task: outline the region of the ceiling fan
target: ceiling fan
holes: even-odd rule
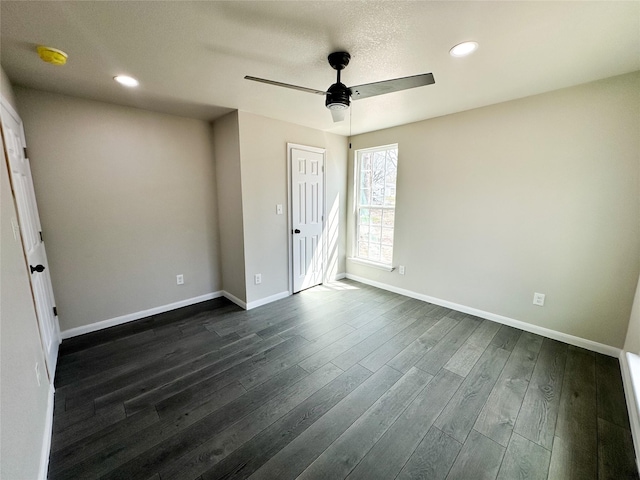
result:
[[[318,90],[255,77],[245,75],[245,79],[293,89],[310,93],[326,96],[325,105],[331,112],[334,123],[344,120],[346,110],[349,106],[351,99],[355,100],[427,85],[434,84],[435,80],[432,73],[423,74],[349,87],[340,82],[340,72],[350,63],[350,54],[346,52],[333,52],[328,57],[328,61],[332,68],[337,71],[337,81],[325,91]]]

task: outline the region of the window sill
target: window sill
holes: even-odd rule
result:
[[[346,258],[351,262],[367,266],[374,268],[379,269],[390,272],[396,268],[393,266],[374,262],[360,259],[353,257]]]

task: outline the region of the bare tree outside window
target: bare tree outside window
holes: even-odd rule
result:
[[[356,181],[357,195],[356,219],[357,229],[356,236],[355,257],[364,260],[391,266],[393,257],[393,246],[398,153],[397,145],[357,151],[356,157],[357,165],[357,177]]]

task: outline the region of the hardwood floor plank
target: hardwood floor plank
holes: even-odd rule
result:
[[[411,325],[418,320],[410,317],[400,317],[400,319],[383,327],[362,341],[330,361],[344,370],[349,368],[357,363],[387,341],[387,340]]]
[[[306,370],[311,372],[331,361],[335,358],[339,356],[390,324],[390,320],[383,318],[378,318],[370,322],[327,347],[310,356],[305,360],[300,362],[300,366]]]
[[[543,340],[541,336],[525,332],[520,337],[485,405],[479,415],[473,428],[503,446],[507,447],[533,372]]]
[[[401,374],[390,367],[383,367],[368,379],[309,428],[276,454],[251,476],[252,480],[261,479],[265,480],[276,479],[282,480],[295,478],[324,451],[336,439],[400,379]]]
[[[161,420],[178,416],[184,412],[189,412],[198,408],[205,404],[214,405],[216,409],[230,402],[243,395],[248,391],[238,382],[232,382],[222,387],[218,384],[213,386],[207,385],[202,385],[206,382],[202,382],[191,389],[163,400],[156,404],[155,408]]]
[[[505,448],[494,442],[490,439],[473,430],[469,433],[469,438],[465,443],[459,453],[447,477],[447,480],[495,480],[503,458]]]
[[[159,422],[159,418],[155,410],[149,410],[126,418],[85,438],[79,440],[51,454],[50,458],[49,479],[77,478],[85,474],[82,469],[73,469],[100,452],[119,444],[122,438],[128,435],[145,429],[150,426]],[[89,460],[86,464],[92,464]]]
[[[598,480],[619,480],[623,479],[636,480],[639,478],[638,471],[633,453],[633,440],[630,431],[620,426],[599,417],[598,422]]]
[[[415,364],[415,366],[431,374],[436,374],[450,359],[475,330],[477,329],[481,322],[470,317],[466,317],[448,333]]]
[[[504,350],[489,346],[442,413],[434,423],[437,427],[460,442],[464,443],[488,397],[502,371],[510,353]]]
[[[297,477],[302,480],[321,478],[344,479],[373,446],[400,415],[434,377],[414,367],[397,382],[371,407],[359,418],[314,461]]]
[[[97,411],[94,415],[83,420],[74,423],[67,428],[54,430],[52,436],[51,451],[56,452],[69,445],[78,441],[119,421],[123,420],[126,416],[124,406],[121,404]]]
[[[446,316],[437,320],[435,325],[428,330],[414,341],[387,363],[390,366],[401,372],[405,373],[411,368],[430,350],[457,325],[459,321]]]
[[[147,408],[154,404],[161,418],[183,408],[184,405],[191,405],[193,401],[203,397],[242,378],[247,372],[259,366],[292,350],[306,342],[298,337],[294,337],[264,350],[257,355],[251,356],[244,361],[229,368],[208,368],[199,370],[175,381],[147,391],[124,402],[127,414]],[[95,399],[97,405],[99,399]]]
[[[244,416],[256,409],[264,402],[277,395],[281,389],[296,383],[308,374],[300,367],[294,367],[271,380],[214,411],[208,404],[197,409],[182,413],[175,417],[167,419],[122,439],[120,443],[112,447],[101,450],[98,454],[84,462],[77,464],[68,472],[72,478],[81,474],[109,478],[143,478],[163,468],[175,456],[181,456],[234,423],[235,418]]]
[[[363,366],[371,371],[376,371],[380,368],[387,362],[393,358],[408,345],[430,328],[437,322],[434,318],[424,317],[418,317],[417,321],[391,338],[359,362]]]
[[[591,352],[571,346],[568,351],[564,377],[555,433],[556,437],[553,445],[549,479],[564,479],[568,480],[577,479],[596,478],[598,473],[597,413],[596,392],[595,357]]]
[[[462,447],[460,443],[443,432],[434,426],[432,426],[415,450],[397,477],[397,480],[444,480],[451,468]]]
[[[553,444],[554,435],[563,382],[568,346],[557,341],[545,338],[543,343],[513,431],[533,442],[551,451]]]
[[[353,327],[347,325],[343,325],[294,350],[272,360],[268,362],[260,368],[254,369],[240,380],[240,381],[245,388],[249,389],[261,384],[275,374],[303,361],[315,353],[340,340],[354,331]],[[311,372],[312,370],[305,369]]]
[[[551,455],[551,452],[517,434],[513,434],[510,440],[498,474],[498,480],[511,480],[516,479],[539,480],[546,480],[548,473]]]
[[[638,478],[617,360],[475,317],[346,279],[319,286],[247,312],[221,298],[67,340],[60,347],[49,472],[49,479],[76,479],[203,480],[209,478],[293,479],[297,477],[368,479],[454,478],[547,479]]]
[[[380,304],[373,305],[371,309],[365,312],[354,312],[353,317],[346,323],[349,325],[357,329],[361,328],[372,320],[380,317],[386,313],[391,311],[395,308],[408,300],[409,298],[397,295]]]
[[[102,395],[111,394],[123,387],[131,388],[136,382],[145,381],[157,377],[159,378],[169,370],[176,373],[183,369],[191,369],[200,365],[214,363],[230,356],[239,351],[248,349],[259,341],[258,336],[245,339],[241,339],[215,347],[205,345],[202,349],[180,349],[180,353],[176,354],[177,350],[172,350],[174,354],[167,357],[165,349],[159,349],[156,359],[142,358],[140,362],[133,362],[111,369],[74,383],[73,388],[67,395],[67,408],[72,408],[77,405],[81,405]]]
[[[372,374],[361,366],[356,365],[339,376],[328,385],[320,390],[296,407],[289,413],[225,458],[217,465],[202,475],[204,480],[231,479],[244,479],[248,477],[271,457],[307,429],[335,405],[363,382]]]
[[[449,360],[443,367],[461,376],[466,377],[499,330],[500,324],[487,320],[483,320],[479,326]]]
[[[522,330],[512,327],[506,325],[502,325],[496,335],[492,340],[491,345],[505,350],[512,351],[514,348],[520,336],[523,332]]]
[[[350,474],[347,479],[352,480],[360,479],[367,480],[374,478],[395,478],[430,429],[433,423],[462,383],[463,378],[449,371],[442,369],[429,383],[379,440]]]
[[[250,414],[244,417],[217,435],[208,440],[195,449],[173,461],[161,471],[162,480],[193,478],[205,472],[276,421],[344,372],[332,364],[327,364],[282,392]]]
[[[617,358],[607,356],[600,354],[596,354],[596,372],[598,417],[608,421],[626,429],[630,431],[629,417],[624,397],[624,393],[620,365]]]

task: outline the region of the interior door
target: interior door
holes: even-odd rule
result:
[[[324,270],[323,259],[324,174],[324,151],[315,149],[307,150],[293,146],[290,150],[291,193],[292,261],[293,293],[322,283]]]
[[[3,100],[1,108],[1,117],[4,136],[5,150],[8,162],[12,188],[16,202],[21,235],[30,275],[31,285],[39,326],[40,333],[47,364],[47,370],[51,382],[53,381],[57,358],[60,335],[56,309],[47,259],[42,234],[31,173],[30,164],[25,151],[25,140],[22,122],[13,109]]]

